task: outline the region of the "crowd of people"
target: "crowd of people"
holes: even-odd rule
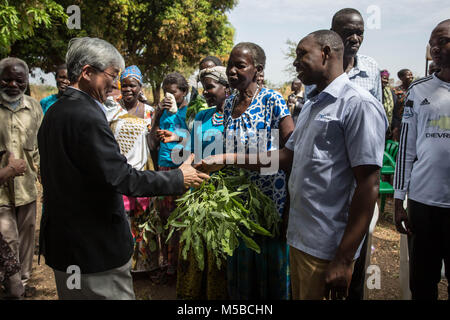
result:
[[[29,286],[35,243],[37,180],[43,185],[43,203],[38,252],[53,270],[59,299],[135,299],[132,274],[147,271],[158,284],[176,277],[177,299],[271,299],[276,300],[343,299],[362,300],[365,293],[366,257],[370,252],[371,234],[368,227],[378,219],[374,214],[379,191],[380,173],[387,139],[400,142],[393,182],[395,190],[395,221],[398,232],[409,235],[410,287],[413,299],[436,299],[443,261],[450,267],[450,168],[448,159],[450,150],[450,19],[439,23],[431,34],[429,42],[433,61],[428,76],[414,81],[412,71],[404,68],[396,73],[402,85],[391,87],[389,70],[381,70],[373,58],[358,53],[364,37],[364,21],[357,9],[345,8],[333,15],[330,29],[312,32],[299,41],[294,62],[298,77],[293,81],[287,103],[281,94],[264,86],[265,51],[256,43],[240,42],[231,51],[225,65],[218,57],[208,56],[199,63],[198,81],[203,87],[202,95],[178,71],[167,74],[162,82],[163,100],[153,106],[143,93],[144,77],[138,65],[126,66],[123,57],[113,45],[98,38],[73,38],[68,45],[66,63],[56,69],[57,93],[38,102],[27,94],[29,66],[19,58],[4,58],[0,63],[0,276],[5,298],[16,299],[33,296],[35,288]],[[246,247],[243,240],[219,270],[210,251],[205,256],[205,269],[199,270],[193,249],[185,260],[181,256],[180,237],[176,232],[168,240],[167,220],[177,206],[176,199],[190,189],[198,187],[227,164],[246,170],[250,181],[272,200],[280,219],[281,235],[273,237],[255,235],[253,239],[261,249],[259,253]],[[80,271],[80,284],[76,289],[67,285],[73,265]],[[408,196],[408,212],[404,211],[403,200]]]

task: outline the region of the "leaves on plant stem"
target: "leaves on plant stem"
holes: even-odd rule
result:
[[[183,244],[182,258],[187,259],[188,252],[192,248],[199,267],[203,271],[208,249],[214,256],[217,267],[220,268],[227,256],[232,256],[234,251],[239,245],[239,238],[243,239],[244,244],[250,249],[260,253],[260,246],[251,238],[255,234],[272,237],[278,233],[278,226],[281,219],[272,200],[268,197],[253,183],[249,179],[245,171],[232,168],[226,168],[212,175],[208,183],[203,183],[199,188],[190,190],[177,201],[177,207],[172,213],[165,228],[170,228],[169,240],[175,230],[181,231],[180,243]]]

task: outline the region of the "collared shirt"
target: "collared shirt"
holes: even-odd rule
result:
[[[400,142],[394,181],[394,198],[403,200],[407,192],[409,198],[418,202],[431,206],[450,208],[450,87],[450,83],[442,81],[435,74],[415,81],[410,87],[406,99],[402,122]]]
[[[68,87],[71,88],[75,90],[77,90],[83,93],[91,98],[99,107],[103,112],[105,114],[105,118],[108,114],[108,108],[96,99],[91,96],[85,92],[77,88],[70,86]]]
[[[295,151],[289,183],[290,199],[290,211],[287,238],[288,244],[306,253],[321,259],[332,260],[340,243],[347,224],[350,205],[356,185],[352,168],[363,165],[371,165],[382,166],[385,135],[388,124],[383,105],[372,96],[349,80],[348,75],[344,73],[336,79],[321,92],[307,101],[300,114],[294,131],[286,144],[286,148]],[[355,258],[360,254],[358,249]]]
[[[355,57],[355,63],[353,68],[348,72],[348,76],[351,81],[356,84],[370,92],[378,101],[382,102],[382,91],[380,71],[377,62],[372,58],[358,53]],[[315,84],[310,86],[306,86],[305,92],[308,99],[315,87]]]
[[[25,160],[27,168],[23,176],[18,176],[10,180],[0,187],[0,205],[8,205],[21,206],[35,201],[37,197],[36,183],[39,163],[39,155],[37,147],[37,133],[43,117],[43,113],[40,104],[33,98],[25,95],[17,108],[13,109],[5,105],[0,101],[0,151],[9,151],[13,153],[15,158]],[[7,157],[3,157],[0,164],[0,168],[6,166],[8,160]]]

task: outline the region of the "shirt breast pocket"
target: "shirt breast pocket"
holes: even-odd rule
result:
[[[312,158],[321,159],[331,159],[335,153],[337,149],[343,147],[339,145],[339,131],[340,129],[339,122],[336,118],[336,120],[314,120],[312,125],[315,133],[314,138],[312,150]]]
[[[31,151],[34,150],[37,145],[37,133],[35,129],[36,128],[26,128],[26,132],[23,136],[22,134],[22,145],[23,149],[27,151]]]

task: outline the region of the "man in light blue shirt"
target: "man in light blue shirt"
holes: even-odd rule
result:
[[[291,259],[291,271],[294,278],[296,265],[295,260],[300,260],[300,266],[311,257],[330,262],[326,272],[325,281],[329,283],[330,277],[341,278],[349,286],[351,275],[350,261],[358,257],[360,244],[369,225],[378,193],[379,169],[382,165],[385,134],[388,125],[383,106],[367,92],[349,80],[348,75],[335,63],[342,60],[342,52],[336,49],[326,53],[327,46],[322,47],[322,56],[331,55],[321,75],[314,74],[316,66],[311,61],[312,52],[317,51],[312,40],[315,36],[302,39],[297,48],[297,58],[294,64],[299,72],[299,78],[306,84],[316,83],[318,93],[307,102],[299,118],[295,129],[285,148],[295,151],[289,185],[291,204],[287,241],[292,248],[291,257],[300,254],[301,259]],[[317,296],[309,296],[307,291],[300,289],[299,298],[320,298]],[[299,287],[304,280],[300,271]]]
[[[351,280],[354,263],[371,220],[378,195],[379,173],[383,158],[385,133],[388,125],[383,106],[367,91],[352,83],[343,69],[343,43],[338,34],[330,30],[322,30],[311,33],[297,45],[295,65],[300,79],[306,85],[316,84],[316,93],[305,105],[300,114],[294,131],[283,149],[266,154],[260,154],[254,166],[246,159],[246,168],[255,170],[271,165],[263,164],[261,159],[278,159],[280,168],[290,172],[289,187],[290,197],[290,209],[287,242],[290,246],[290,267],[293,299],[321,299],[325,298],[340,299],[346,297]],[[216,170],[218,163],[237,163],[237,154],[226,154],[205,159],[201,166],[205,171]]]

